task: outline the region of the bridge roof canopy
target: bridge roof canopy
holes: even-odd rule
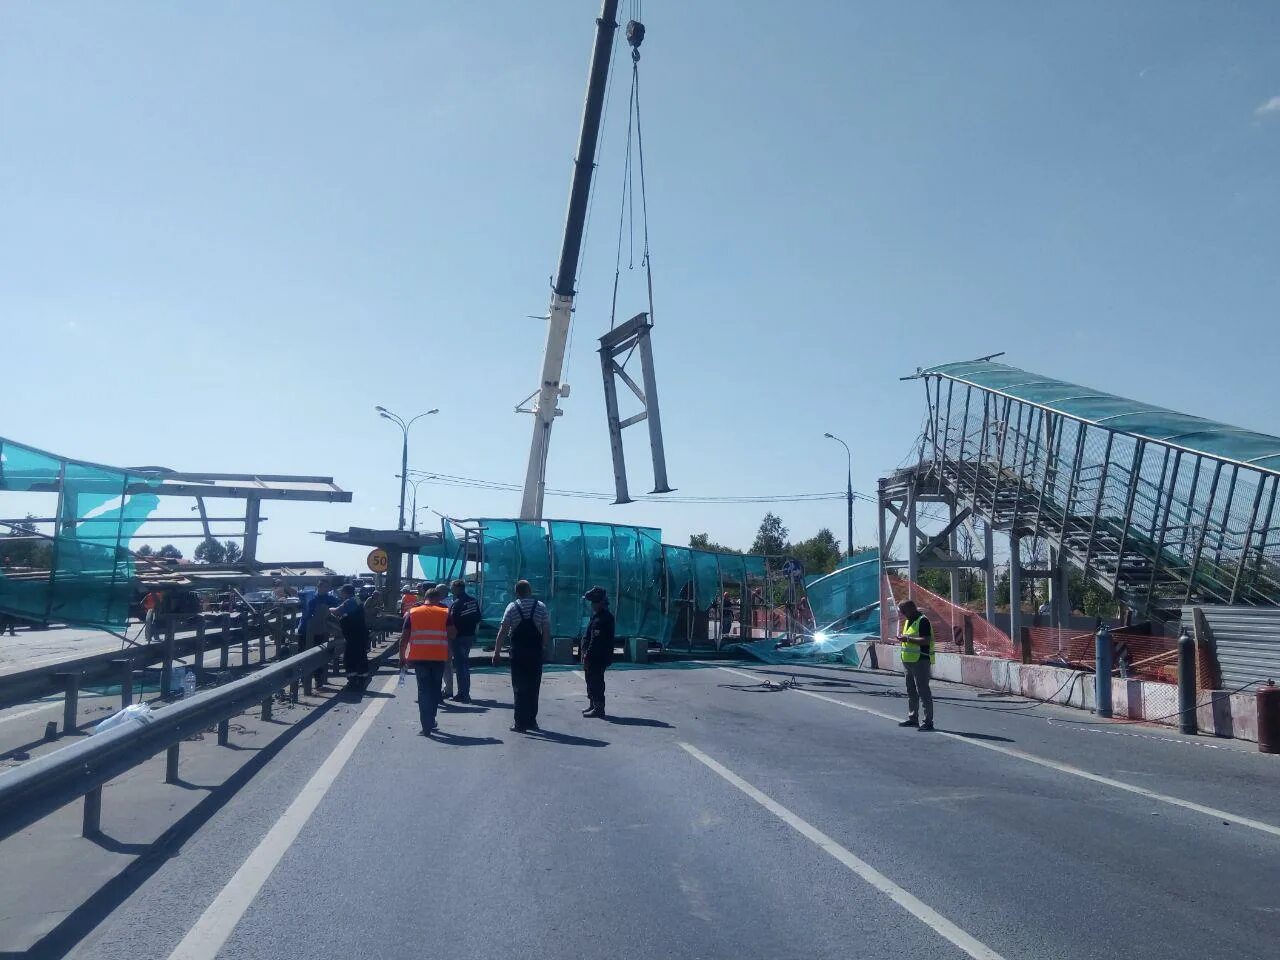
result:
[[[1175,447],[1194,453],[1280,475],[1280,438],[1181,413],[1047,377],[988,360],[943,364],[920,371],[922,376],[938,376],[965,383],[1033,404],[1097,426]]]

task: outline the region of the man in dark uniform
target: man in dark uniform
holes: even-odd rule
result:
[[[461,579],[454,579],[451,585],[453,603],[449,608],[448,623],[456,628],[456,637],[450,641],[450,655],[457,683],[457,695],[453,698],[456,702],[470,704],[470,663],[471,649],[475,642],[477,628],[482,619],[480,607],[476,599],[467,593],[465,581]]]
[[[596,585],[584,595],[584,599],[591,603],[592,615],[582,642],[582,662],[590,705],[583,713],[583,717],[605,719],[605,671],[612,662],[615,639],[615,619],[609,607],[606,590]]]

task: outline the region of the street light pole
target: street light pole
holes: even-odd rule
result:
[[[416,500],[418,487],[429,477],[421,477],[411,481],[413,489],[410,511],[411,520],[410,525],[411,532],[416,532],[417,515],[419,510]],[[413,555],[407,552],[405,558],[405,578],[406,582],[413,579],[412,573]],[[402,489],[405,483],[406,473],[398,475],[402,482]],[[427,509],[426,504],[422,509]]]
[[[853,492],[852,483],[851,452],[846,442],[832,434],[824,432],[824,437],[835,440],[845,447],[847,458],[847,548],[846,553],[847,557],[852,557],[853,553]]]
[[[389,420],[399,426],[402,431],[402,453],[401,484],[399,504],[398,530],[403,531],[405,527],[405,510],[408,452],[408,430],[419,419],[439,412],[438,408],[430,410],[414,417],[407,422],[398,415],[379,405],[375,407],[381,418]]]

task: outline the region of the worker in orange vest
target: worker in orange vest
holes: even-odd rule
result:
[[[412,607],[404,617],[400,649],[402,670],[411,664],[415,671],[418,689],[418,706],[423,736],[437,729],[436,712],[442,700],[442,684],[445,666],[449,657],[449,641],[453,639],[455,628],[447,624],[448,610],[444,605],[442,592],[437,587],[426,592],[425,603]]]

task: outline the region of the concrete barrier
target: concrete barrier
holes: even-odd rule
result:
[[[1215,691],[1211,693],[1201,693],[1196,717],[1201,732],[1218,736],[1257,742],[1258,732],[1256,696],[1252,693],[1228,694],[1224,691]]]
[[[1095,695],[1092,674],[1063,667],[1021,663],[997,658],[938,652],[933,672],[934,679],[985,689],[995,690],[1090,711],[1095,710]],[[1113,713],[1117,717],[1176,726],[1177,694],[1176,685],[1136,679],[1112,678]],[[1196,712],[1201,733],[1257,742],[1256,698],[1252,693],[1230,694],[1218,691],[1210,702],[1202,703]],[[898,645],[874,641],[861,641],[854,645],[858,662],[866,664],[868,647],[874,647],[880,670],[902,674]],[[1203,692],[1199,698],[1206,701],[1210,695]]]
[[[963,655],[951,653],[938,653],[932,670],[932,676],[937,679],[953,682],[962,682],[962,665]]]

